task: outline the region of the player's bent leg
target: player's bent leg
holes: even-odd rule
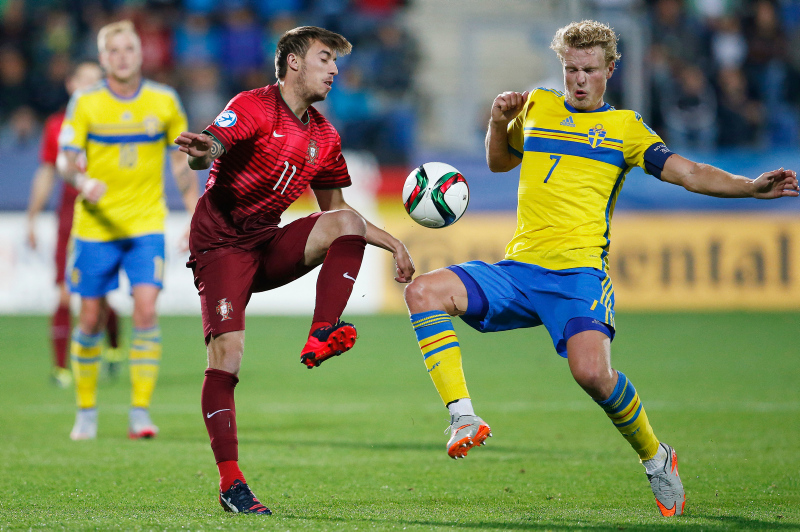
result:
[[[463,314],[467,310],[468,292],[461,279],[452,270],[442,269],[418,277],[405,288],[405,299],[425,365],[441,398],[450,411],[451,417],[449,428],[451,435],[446,447],[449,457],[456,459],[466,457],[468,451],[475,446],[484,445],[487,438],[491,436],[491,429],[483,420],[474,414],[464,376],[459,342],[453,327],[451,315]]]
[[[322,263],[316,286],[316,303],[308,338],[301,352],[301,361],[307,368],[312,369],[331,357],[340,355],[353,347],[358,333],[353,325],[340,320],[342,314],[351,294],[360,269],[366,244],[366,222],[357,212],[349,210],[327,211],[319,216],[308,236],[304,252],[304,261],[306,265],[311,266]]]
[[[672,449],[660,443],[655,436],[636,389],[623,373],[612,369],[610,363],[610,338],[600,330],[586,330],[575,334],[567,339],[568,360],[572,374],[576,381],[601,407],[617,429],[636,452],[644,465],[660,511],[664,516],[681,515],[686,497],[677,471],[677,458]]]

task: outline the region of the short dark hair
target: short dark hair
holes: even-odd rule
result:
[[[352,48],[351,44],[341,35],[323,28],[312,26],[303,26],[289,30],[283,34],[277,45],[275,60],[276,77],[281,80],[285,77],[287,70],[287,58],[290,53],[304,58],[312,42],[318,40],[333,50],[340,56],[349,54]]]

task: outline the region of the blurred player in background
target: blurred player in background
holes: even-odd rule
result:
[[[490,265],[477,260],[423,274],[407,287],[405,298],[428,372],[451,415],[448,455],[460,459],[491,435],[490,427],[474,412],[464,377],[459,343],[450,316],[458,316],[481,333],[545,325],[559,355],[566,357],[574,380],[597,402],[641,459],[662,515],[681,515],[686,501],[674,449],[656,439],[634,385],[624,374],[610,367],[610,343],[614,336],[614,291],[607,273],[611,217],[624,178],[630,168],[637,165],[655,177],[697,193],[721,197],[751,197],[767,199],[799,195],[796,172],[778,169],[750,179],[674,155],[635,112],[614,109],[603,101],[607,81],[615,71],[617,37],[609,26],[588,20],[559,29],[551,46],[563,64],[565,92],[543,88],[527,93],[505,92],[494,99],[486,141],[487,162],[492,172],[507,172],[521,164],[517,231],[506,249],[506,260]],[[519,353],[504,355],[518,362]]]
[[[220,475],[220,503],[226,511],[267,515],[271,512],[255,498],[239,468],[234,394],[244,348],[245,308],[252,294],[284,286],[322,264],[317,282],[316,305],[307,341],[299,358],[309,369],[353,347],[356,337],[355,326],[340,320],[358,274],[366,243],[391,251],[396,261],[398,282],[409,282],[415,270],[404,244],[367,221],[344,201],[341,189],[352,184],[337,131],[311,104],[325,99],[338,72],[336,57],[350,52],[351,44],[341,35],[316,27],[299,27],[283,34],[275,55],[277,84],[238,94],[202,134],[184,133],[174,141],[188,154],[191,168],[203,169],[213,165],[206,188],[192,219],[190,243],[190,262],[200,296],[208,361],[201,397],[202,410]],[[279,227],[281,214],[310,186],[322,211]]]
[[[186,128],[186,117],[176,93],[169,87],[143,79],[140,71],[142,59],[141,43],[130,21],[122,21],[103,26],[98,35],[100,62],[107,74],[104,82],[72,96],[60,134],[59,168],[64,179],[83,195],[76,205],[72,235],[74,247],[68,277],[71,290],[81,295],[79,323],[73,332],[71,354],[77,394],[78,410],[71,436],[74,440],[95,439],[97,430],[97,380],[100,361],[100,335],[108,309],[106,294],[119,286],[119,269],[124,269],[132,287],[133,305],[133,328],[129,359],[132,387],[129,432],[131,438],[154,437],[158,430],[149,417],[149,406],[156,382],[161,355],[161,342],[156,313],[156,300],[161,289],[164,269],[164,222],[167,210],[163,194],[163,166],[168,140]],[[193,212],[198,196],[197,176],[187,167],[185,154],[173,149],[170,153],[171,169],[188,211]],[[82,171],[78,165],[79,155],[86,151],[86,170]]]
[[[78,195],[78,190],[64,182],[58,209],[58,226],[55,256],[56,272],[56,283],[59,289],[59,300],[51,321],[51,336],[54,358],[52,377],[54,383],[61,387],[68,387],[72,381],[72,374],[67,365],[68,340],[70,335],[71,325],[70,299],[65,280],[67,250],[72,226],[75,199]],[[45,123],[40,153],[40,164],[34,176],[27,213],[27,240],[32,249],[37,249],[36,218],[45,206],[54,186],[56,175],[56,161],[58,153],[58,138],[65,112],[61,110],[48,117]],[[86,62],[76,65],[66,80],[67,93],[71,95],[75,92],[86,89],[98,83],[102,78],[102,70],[96,63]],[[106,333],[109,346],[103,353],[112,374],[119,359],[118,319],[116,312],[109,306]]]

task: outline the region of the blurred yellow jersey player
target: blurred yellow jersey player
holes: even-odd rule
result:
[[[155,303],[162,286],[164,263],[164,223],[167,210],[163,190],[163,171],[168,141],[186,128],[186,118],[176,93],[169,87],[141,79],[141,43],[130,21],[122,21],[103,26],[98,35],[98,51],[106,76],[101,83],[73,95],[59,137],[60,152],[57,164],[63,178],[79,190],[72,233],[73,247],[68,278],[70,290],[81,295],[79,322],[72,335],[71,356],[76,387],[78,411],[71,435],[72,440],[94,439],[97,433],[96,389],[100,360],[100,338],[108,307],[106,295],[119,286],[119,274],[123,269],[130,282],[133,299],[133,327],[129,360],[132,388],[128,435],[133,438],[155,437],[158,430],[149,417],[149,407],[157,378],[161,355],[161,343]],[[198,196],[196,174],[188,168],[186,155],[173,149],[170,154],[171,168],[188,211],[193,212]],[[87,157],[85,169],[78,162],[81,152]]]
[[[562,91],[536,88],[529,96],[524,108],[508,127],[509,152],[522,160],[518,196],[517,231],[506,249],[506,258],[556,270],[584,267],[606,270],[610,239],[610,223],[616,201],[628,171],[635,165],[646,169],[645,152],[653,146],[662,143],[661,138],[643,122],[639,114],[628,110],[616,110],[606,103],[591,112],[580,112],[567,102]]]
[[[106,192],[96,204],[77,202],[73,230],[73,236],[92,241],[106,241],[163,231],[167,211],[163,193],[163,169],[166,150],[172,144],[167,142],[186,129],[187,120],[177,95],[172,88],[144,79],[133,97],[124,97],[114,93],[106,81],[75,95],[70,102],[60,135],[60,145],[63,150],[85,151],[87,160],[86,174],[106,183]]]

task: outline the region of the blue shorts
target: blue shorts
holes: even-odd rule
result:
[[[119,269],[124,269],[132,287],[139,284],[151,284],[163,289],[165,245],[164,235],[160,233],[104,242],[87,241],[77,238],[73,239],[72,259],[67,276],[70,290],[84,297],[101,297],[119,287]]]
[[[505,259],[495,264],[473,261],[449,267],[464,282],[468,295],[468,309],[461,317],[464,322],[480,332],[491,332],[538,326],[544,324],[552,339],[556,351],[563,357],[567,357],[566,342],[573,335],[586,330],[599,330],[614,339],[614,293],[610,279],[605,272],[592,268],[577,268],[562,270],[550,270],[534,265]]]

